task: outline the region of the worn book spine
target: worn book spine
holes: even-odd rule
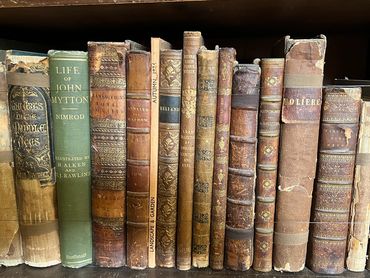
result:
[[[203,268],[208,267],[209,263],[210,230],[211,214],[212,189],[214,161],[214,149],[215,135],[217,100],[219,50],[208,50],[204,47],[201,47],[198,53],[198,71],[196,127],[195,162],[194,167],[195,171],[194,176],[193,217],[192,261],[193,267]]]
[[[350,211],[349,230],[349,234],[347,246],[347,254],[346,265],[348,270],[359,272],[365,269],[370,220],[370,137],[370,103],[366,101],[363,103],[361,115],[359,136],[358,137],[355,174],[353,190]]]
[[[183,37],[183,56],[182,79],[181,114],[180,141],[179,166],[178,201],[177,236],[177,268],[180,270],[188,270],[191,268],[192,244],[192,225],[193,203],[194,168],[195,146],[196,107],[197,91],[197,53],[203,42],[202,36],[200,32],[193,32],[185,31]]]
[[[273,238],[276,188],[279,145],[280,122],[283,83],[284,65],[284,59],[276,58],[261,59],[261,96],[259,116],[258,144],[257,155],[257,174],[256,197],[255,220],[254,256],[253,265],[253,269],[257,271],[268,272],[272,270]]]
[[[64,51],[50,50],[49,54],[50,72],[50,84],[54,132],[56,171],[57,192],[60,238],[62,264],[67,267],[78,268],[92,263],[92,235],[91,212],[90,142],[89,95],[89,85],[88,56],[86,52],[78,51]]]
[[[89,42],[88,47],[90,82],[90,113],[91,135],[92,187],[92,215],[94,263],[102,267],[120,267],[126,264],[126,231],[125,227],[126,213],[126,94],[126,54],[129,48],[129,43],[123,42]]]
[[[316,39],[304,39],[296,40],[288,37],[285,42],[285,50],[286,54],[285,65],[281,133],[279,160],[279,167],[275,221],[273,263],[274,269],[278,271],[297,272],[303,270],[305,263],[313,186],[316,170],[316,165],[320,119],[323,71],[326,43],[326,38],[322,36]]]
[[[0,131],[0,212],[0,265],[9,266],[14,266],[23,263],[22,254],[22,249],[18,216],[16,197],[14,175],[14,165],[11,138],[11,134],[9,113],[8,90],[6,75],[6,51],[0,50]]]
[[[257,154],[257,134],[260,82],[261,72],[259,65],[255,64],[238,64],[234,70],[231,109],[231,115],[230,138],[228,183],[227,194],[226,228],[225,243],[225,263],[226,267],[233,270],[244,271],[249,269],[253,262],[254,209],[255,203],[256,166]]]
[[[157,200],[158,204],[157,219],[157,225],[156,264],[161,267],[176,267],[176,236],[177,202],[178,168],[179,151],[180,119],[181,95],[182,50],[162,50],[160,57],[160,72],[159,95],[160,108],[159,117],[159,152],[158,191]]]
[[[9,50],[7,54],[7,76],[9,92],[8,98],[9,102],[10,121],[12,134],[12,143],[14,156],[16,189],[18,201],[19,222],[21,230],[24,262],[30,266],[39,267],[46,267],[60,263],[60,255],[56,200],[55,174],[51,122],[51,107],[49,85],[49,65],[47,56]]]
[[[127,156],[127,255],[127,266],[133,269],[145,269],[148,265],[148,250],[149,194],[150,143],[150,103],[151,73],[150,52],[136,50],[138,51],[130,51],[127,55]]]
[[[370,246],[369,242],[370,242],[368,239],[367,257],[366,269],[369,270],[370,270]],[[370,231],[369,233],[369,239],[370,237]]]
[[[210,241],[210,266],[212,269],[219,270],[223,269],[224,257],[224,251],[225,231],[227,191],[229,146],[230,121],[231,111],[231,99],[233,71],[235,65],[236,51],[232,48],[220,48],[219,53],[218,83],[217,94],[216,129],[214,155],[213,185],[212,192],[212,200]]]
[[[308,258],[308,263],[311,269],[317,273],[328,274],[339,274],[344,271],[348,230],[348,222],[353,181],[355,162],[357,138],[359,126],[359,118],[361,110],[361,88],[328,87],[323,90],[323,104],[320,134],[318,163],[313,205],[312,214],[312,220],[310,242],[310,255]]]
[[[159,94],[160,80],[160,54],[162,50],[171,48],[170,44],[162,39],[158,38],[151,38],[151,121],[150,144],[150,185],[149,198],[150,202],[149,209],[149,234],[148,267],[153,268],[156,266],[156,238],[157,204],[158,178],[159,157],[158,159],[159,143],[159,136],[160,98]]]

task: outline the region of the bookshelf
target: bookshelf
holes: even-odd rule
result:
[[[241,62],[249,62],[258,57],[270,57],[273,46],[279,39],[288,34],[294,37],[310,37],[323,33],[328,39],[325,72],[325,83],[329,84],[336,78],[370,79],[369,56],[370,36],[368,32],[370,25],[370,1],[364,0],[342,1],[334,0],[159,0],[4,0],[0,2],[0,23],[1,31],[0,48],[21,48],[26,50],[43,51],[50,49],[67,49],[86,50],[87,41],[122,41],[129,38],[150,47],[150,36],[159,36],[171,42],[175,48],[182,48],[182,31],[187,30],[202,30],[207,47],[211,48],[215,45],[236,47],[237,59]],[[135,271],[126,268],[114,269],[102,269],[91,266],[76,270],[56,266],[45,269],[35,269],[23,265],[18,267],[0,268],[0,276],[9,277],[47,277],[53,275],[64,277],[121,277],[162,276],[197,277],[233,275],[240,276],[245,274],[229,271],[213,272],[209,270],[193,270],[186,272],[181,272],[174,269],[162,269]],[[247,275],[266,277],[281,277],[292,275],[275,272],[265,274],[249,271]],[[295,275],[303,277],[315,275],[307,269],[301,273]],[[358,277],[365,277],[368,272],[364,272]],[[351,273],[346,272],[343,276],[350,277]]]

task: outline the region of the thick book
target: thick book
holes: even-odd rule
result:
[[[357,138],[359,126],[359,118],[361,110],[361,87],[328,87],[323,90],[323,105],[321,121],[319,147],[318,163],[311,217],[311,229],[308,262],[310,269],[317,273],[328,274],[339,274],[344,271],[348,230],[348,223],[355,163]]]
[[[225,230],[227,191],[228,169],[229,145],[231,106],[231,101],[233,70],[236,63],[236,52],[234,48],[220,48],[219,53],[218,81],[217,96],[216,129],[214,152],[214,161],[212,199],[211,219],[210,242],[210,266],[212,269],[219,270],[223,269],[224,259],[224,252]]]
[[[233,270],[244,271],[249,269],[253,262],[254,209],[255,205],[256,164],[257,156],[257,133],[261,70],[258,64],[238,64],[234,70],[232,94],[229,158],[229,164],[227,196],[226,226],[225,245],[225,266]]]
[[[316,165],[320,120],[323,71],[326,46],[326,40],[325,35],[315,39],[291,39],[288,35],[285,39],[285,50],[286,56],[285,65],[281,131],[277,195],[276,206],[273,261],[274,269],[278,271],[297,272],[303,270],[305,265],[313,186],[316,170]]]
[[[353,271],[360,272],[365,269],[369,230],[370,220],[370,188],[369,184],[370,180],[370,110],[370,104],[368,101],[364,101],[362,107],[360,123],[360,128],[357,146],[356,161],[354,183],[351,202],[349,226],[349,233],[347,247],[347,252],[346,265],[348,270]]]
[[[125,227],[126,213],[126,114],[126,54],[130,47],[130,42],[88,42],[89,69],[90,81],[90,112],[91,134],[91,152],[92,170],[91,174],[92,196],[92,217],[94,260],[95,264],[102,267],[120,267],[126,265],[126,231]]]
[[[203,39],[200,32],[195,32],[185,31],[183,37],[183,57],[182,80],[181,107],[181,114],[179,166],[178,199],[177,236],[177,253],[176,262],[178,270],[189,270],[191,267],[192,245],[192,231],[193,199],[194,169],[195,145],[196,111],[197,89],[197,53],[199,49],[203,44]]]
[[[181,90],[182,50],[162,50],[160,54],[160,66],[159,99],[160,106],[159,109],[159,150],[158,173],[158,193],[157,197],[158,207],[157,215],[156,260],[156,264],[160,267],[176,267],[176,236],[177,202],[178,169],[179,147],[180,125]]]
[[[150,53],[145,51],[135,50],[137,51],[129,51],[127,55],[127,99],[126,103],[127,119],[127,187],[126,196],[127,194],[127,266],[133,269],[145,269],[148,265],[148,245],[149,201],[150,141],[150,103],[151,74]]]
[[[8,90],[6,75],[6,51],[0,50],[0,133],[0,224],[0,266],[14,266],[23,263],[22,254],[22,248],[16,198],[14,174],[14,164],[12,148],[10,122],[9,113]]]
[[[259,117],[257,160],[256,204],[255,211],[255,228],[254,251],[253,269],[257,271],[268,272],[272,270],[273,238],[277,173],[279,145],[280,125],[280,120],[282,97],[284,66],[284,59],[280,58],[267,58],[261,60],[261,91]]]
[[[203,45],[198,52],[198,78],[197,93],[196,132],[194,174],[193,219],[192,259],[192,263],[193,267],[203,268],[208,267],[209,263],[210,231],[211,215],[212,188],[214,161],[214,148],[216,120],[217,98],[218,76],[218,70],[219,50],[207,50]]]
[[[6,55],[7,63],[7,77],[9,92],[8,96],[15,169],[16,190],[18,202],[18,209],[22,240],[24,262],[30,266],[39,267],[46,267],[60,263],[60,255],[56,199],[55,172],[53,149],[51,118],[51,105],[49,85],[49,65],[47,55],[9,50]]]
[[[78,268],[92,263],[92,234],[91,211],[91,173],[90,150],[89,85],[88,56],[86,52],[78,51],[67,51],[49,50],[50,85],[52,108],[56,170],[57,193],[60,237],[61,257],[62,265],[73,268]]]
[[[160,51],[166,49],[170,49],[172,45],[160,38],[151,38],[151,122],[150,145],[150,189],[149,196],[150,200],[149,211],[149,244],[148,267],[153,268],[156,266],[156,240],[157,202],[158,180],[158,168],[159,160],[158,162],[159,140],[159,124],[160,110],[159,112],[160,102],[159,90],[160,84]]]

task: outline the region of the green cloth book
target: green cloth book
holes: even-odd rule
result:
[[[67,267],[78,268],[92,263],[92,237],[91,214],[90,166],[90,138],[88,60],[87,53],[79,51],[62,51],[50,50],[49,55],[50,71],[50,84],[54,130],[56,172],[58,207],[60,231],[61,257],[62,264]]]

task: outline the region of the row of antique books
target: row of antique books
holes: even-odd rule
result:
[[[323,74],[326,46],[326,36],[310,39],[285,39],[285,58],[256,59],[252,64],[238,64],[234,48],[205,49],[201,32],[184,32],[183,50],[172,50],[170,44],[158,38],[152,38],[150,52],[136,42],[88,42],[88,52],[50,50],[48,55],[10,50],[1,52],[0,89],[0,264],[8,266],[24,263],[39,268],[61,263],[67,267],[78,268],[92,263],[102,267],[129,267],[135,269],[150,267],[176,267],[181,270],[208,267],[217,270],[225,268],[243,271],[252,267],[260,272],[277,271],[299,272],[307,265],[314,272],[336,274],[345,270],[361,271],[365,269],[370,217],[370,103],[361,99],[361,87],[329,86],[323,88]]]

